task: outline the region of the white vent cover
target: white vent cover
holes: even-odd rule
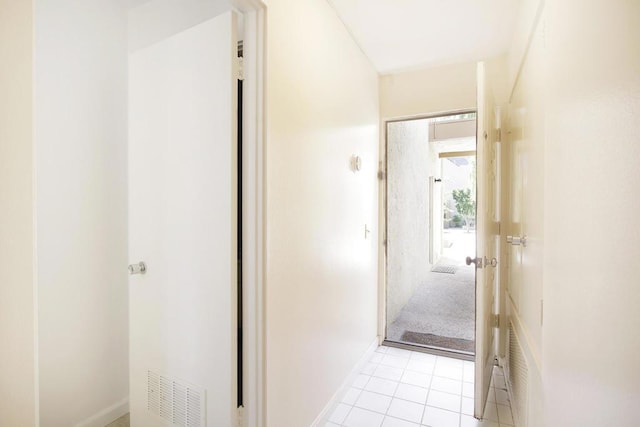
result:
[[[509,329],[509,342],[508,365],[508,379],[513,398],[512,407],[516,423],[519,427],[527,427],[527,422],[526,409],[528,406],[528,366],[520,343],[514,329],[514,325],[510,322]]]
[[[174,425],[186,427],[206,427],[205,411],[205,394],[204,390],[182,381],[150,371],[148,371],[148,410],[163,419],[170,425]]]

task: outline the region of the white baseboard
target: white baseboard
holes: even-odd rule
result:
[[[377,337],[370,345],[359,361],[356,364],[350,373],[330,400],[311,425],[311,427],[318,427],[324,425],[336,406],[336,405],[340,403],[344,395],[350,387],[350,386],[368,362],[378,346],[379,346],[379,337]]]
[[[104,427],[129,412],[129,399],[128,397],[103,410],[75,425],[75,427]]]

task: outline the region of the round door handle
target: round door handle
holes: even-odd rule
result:
[[[495,268],[497,266],[498,262],[496,258],[489,259],[485,257],[484,258],[472,258],[468,256],[466,258],[466,265],[470,266],[473,262],[475,264],[477,268],[482,268],[485,266],[491,266]]]

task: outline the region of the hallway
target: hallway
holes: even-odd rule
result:
[[[474,363],[391,347],[381,346],[376,350],[329,417],[324,427],[346,426],[350,427],[505,427],[514,425],[502,369],[495,367],[483,422],[473,418],[473,399]]]
[[[170,425],[229,427],[409,426],[420,427],[638,427],[640,380],[640,290],[636,260],[640,259],[640,0],[361,1],[357,0],[0,0],[0,255],[0,427],[104,427],[115,421],[137,427]],[[432,338],[436,334],[475,342],[476,364],[379,345],[390,336]],[[429,151],[394,167],[392,139],[405,134]],[[477,243],[465,251],[447,238],[476,212]],[[445,180],[453,159],[476,156],[474,181]],[[399,181],[418,183],[406,199],[393,200],[393,188]],[[433,274],[450,280],[466,273],[466,284],[424,285]],[[459,310],[419,330],[419,314],[449,312]],[[396,124],[435,120],[415,132]],[[461,307],[475,307],[475,319],[459,317]],[[432,272],[433,266],[456,268],[455,274]],[[397,233],[415,238],[405,245]],[[495,359],[505,368],[494,373]]]

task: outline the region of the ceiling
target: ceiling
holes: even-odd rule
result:
[[[377,71],[383,74],[455,63],[474,61],[496,57],[506,52],[510,44],[520,0],[327,0],[334,8],[359,45],[372,62]]]

